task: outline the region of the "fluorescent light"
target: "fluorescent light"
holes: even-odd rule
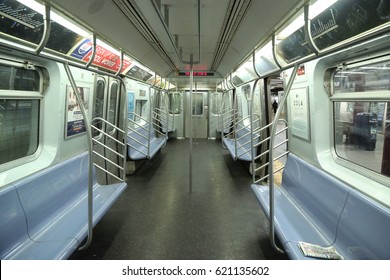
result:
[[[44,5],[41,4],[33,0],[16,0],[26,6],[43,15],[45,11]]]
[[[96,42],[97,45],[104,48],[105,49],[111,52],[112,53],[117,55],[120,56],[120,51],[119,51],[113,47],[103,41],[99,39],[97,39]]]
[[[313,4],[311,5],[309,9],[309,13],[310,19],[312,19],[328,8],[336,2],[339,0],[318,0]]]
[[[50,11],[50,19],[54,21],[72,31],[76,33],[85,38],[89,38],[90,37],[90,33],[89,33],[77,25],[71,22],[65,18],[63,16],[59,15],[53,11]],[[17,1],[35,11],[43,15],[45,12],[45,6],[33,0],[17,0]]]
[[[259,57],[269,57],[273,58],[273,52],[272,45],[272,41],[270,41],[266,44],[260,49],[256,52],[256,58]]]
[[[304,25],[304,15],[303,13],[294,20],[288,26],[278,33],[278,39],[280,39],[282,40],[286,38]]]
[[[278,39],[282,39],[286,38],[300,28],[304,26],[304,13],[301,14],[285,28],[280,32],[278,34]],[[326,9],[328,8],[336,2],[339,0],[317,0],[315,3],[309,6],[309,18],[312,19],[317,16]]]
[[[52,11],[51,12],[50,16],[51,18],[51,19],[61,25],[74,32],[85,38],[89,38],[90,37],[90,33],[89,33],[77,25],[71,22],[65,18],[59,15]]]

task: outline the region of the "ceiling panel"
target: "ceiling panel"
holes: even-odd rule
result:
[[[303,0],[279,0],[276,5],[274,0],[115,0],[111,1],[99,0],[50,0],[58,7],[89,26],[102,38],[123,48],[147,66],[158,72],[161,76],[166,76],[176,70],[185,70],[190,68],[189,62],[191,53],[195,62],[194,69],[205,70],[215,70],[224,77],[232,70],[265,38],[269,38],[275,28]],[[143,25],[145,29],[140,30],[138,23]],[[197,30],[200,25],[200,34]]]

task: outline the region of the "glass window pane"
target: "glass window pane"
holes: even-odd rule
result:
[[[10,88],[11,72],[12,68],[8,66],[0,65],[0,90],[9,90]]]
[[[108,120],[111,124],[116,125],[117,106],[118,89],[118,85],[117,83],[113,83],[111,86],[110,93],[110,100],[108,116]],[[110,131],[114,130],[113,129],[111,126]]]
[[[39,100],[20,100],[0,99],[0,164],[1,164],[27,156],[34,154],[37,149],[38,145],[39,119]]]
[[[220,110],[222,102],[222,94],[220,93],[213,93],[211,96],[211,113],[214,115],[218,115],[220,112]]]
[[[32,91],[40,91],[40,76],[38,71],[29,69],[18,68],[7,66],[0,65],[0,89],[5,90],[9,90]]]
[[[32,91],[39,91],[40,84],[39,81],[40,81],[38,72],[26,69],[18,68],[16,72],[14,86],[13,90]]]
[[[385,61],[383,62],[361,66],[349,69],[341,70],[336,72],[333,83],[334,89],[334,93],[356,92],[377,91],[382,91],[390,89],[390,61]]]
[[[104,118],[104,96],[105,82],[102,80],[98,80],[97,82],[95,94],[95,101],[93,114],[93,118]],[[103,126],[103,124],[100,120],[99,122],[95,122],[96,127],[101,130]],[[96,130],[92,130],[94,131],[93,135],[94,137],[99,135],[100,133]]]
[[[194,93],[193,96],[193,101],[192,110],[193,116],[202,116],[203,114],[203,93]]]
[[[386,171],[390,159],[386,152],[390,150],[390,134],[388,112],[390,102],[360,101],[354,101],[352,102],[334,102],[335,138],[335,149],[338,156],[352,162],[376,172],[390,176],[389,170]]]
[[[180,93],[172,93],[168,95],[169,97],[169,112],[172,114],[181,114],[182,110],[181,105],[182,107],[182,97]]]

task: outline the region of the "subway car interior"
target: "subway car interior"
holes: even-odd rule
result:
[[[275,260],[335,259],[340,260],[390,260],[390,0],[279,0],[179,0],[0,0],[0,254],[1,260]]]

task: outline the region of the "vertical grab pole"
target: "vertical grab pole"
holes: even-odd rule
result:
[[[294,68],[292,72],[291,76],[286,88],[285,94],[282,99],[275,115],[274,121],[272,125],[271,133],[269,143],[269,163],[268,167],[269,181],[269,196],[270,218],[270,232],[271,246],[278,251],[283,253],[284,251],[277,246],[275,242],[275,233],[274,226],[275,228],[274,211],[274,178],[273,155],[273,149],[276,131],[278,122],[281,112],[281,108],[285,105],[286,101],[291,89],[294,80],[298,70],[298,64],[295,64]]]
[[[80,95],[74,79],[70,69],[68,63],[64,63],[64,67],[73,90],[75,94],[76,98],[81,110],[82,115],[84,119],[84,124],[86,129],[89,155],[88,183],[88,231],[87,240],[85,244],[78,249],[80,250],[86,249],[90,244],[92,240],[93,228],[93,168],[93,161],[92,157],[93,153],[92,138],[92,134],[90,122],[83,102]]]
[[[251,167],[252,174],[252,179],[254,183],[255,181],[255,157],[257,156],[257,152],[255,152],[254,141],[254,130],[253,125],[254,127],[254,122],[253,118],[254,114],[253,110],[254,106],[254,102],[255,90],[259,80],[261,79],[259,78],[257,79],[256,79],[253,85],[251,96],[251,110],[250,115],[251,131],[250,129],[251,135],[250,133],[251,141],[251,148],[252,168]]]
[[[255,90],[259,81],[261,77],[256,68],[256,54],[254,50],[253,55],[253,68],[255,72],[258,77],[254,83],[252,90],[251,103],[251,115],[250,119],[251,123],[251,139],[252,159],[252,169],[251,167],[252,175],[252,181],[255,182],[255,163],[255,158],[257,155],[257,149],[255,154],[254,152],[253,130],[253,112],[254,104]],[[260,118],[258,118],[259,124],[259,129],[261,125],[260,121]],[[260,134],[259,138],[261,142]]]
[[[39,56],[40,53],[46,45],[48,41],[50,36],[51,26],[50,12],[51,10],[50,6],[46,3],[44,5],[45,9],[44,18],[44,30],[43,35],[40,42],[35,51],[37,55],[38,54]]]
[[[238,109],[238,105],[236,89],[234,87],[233,89],[233,135],[235,142],[235,159],[237,159],[237,127]]]
[[[151,97],[152,97],[151,90],[152,92],[152,87],[150,87],[149,90],[149,108],[150,106],[149,115],[149,119],[148,136],[148,142],[147,157],[149,160],[150,156],[150,147],[151,141],[150,141],[152,130],[154,129],[153,126],[153,117],[152,110],[154,110],[154,101]],[[153,94],[153,99],[154,99],[154,96],[156,94]],[[153,132],[154,134],[154,131]]]
[[[122,89],[121,92],[123,92],[125,107],[124,105],[123,116],[123,124],[124,136],[123,143],[125,144],[122,152],[123,158],[123,169],[124,167],[123,174],[123,181],[126,182],[127,158],[127,144],[128,124],[128,98],[126,89],[126,85],[123,77],[118,76],[119,79],[121,84]]]
[[[189,193],[192,194],[192,139],[192,125],[193,119],[192,121],[193,113],[192,103],[193,85],[193,70],[192,57],[192,53],[191,55],[190,82],[190,96],[189,100],[190,120],[190,144],[189,151],[190,149],[189,158]]]

